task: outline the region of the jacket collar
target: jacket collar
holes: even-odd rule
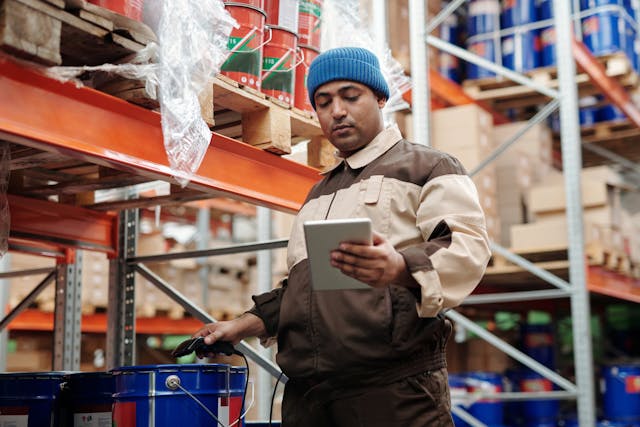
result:
[[[352,169],[358,169],[367,165],[390,149],[390,148],[403,138],[397,126],[398,125],[393,125],[379,133],[370,143],[347,158],[343,158],[343,162],[337,162],[333,165],[322,171],[323,175],[332,171],[344,162]],[[337,152],[335,157],[340,158]]]

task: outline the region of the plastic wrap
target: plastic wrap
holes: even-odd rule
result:
[[[410,77],[406,75],[402,66],[393,56],[387,44],[380,46],[376,44],[369,29],[364,24],[358,1],[330,0],[324,0],[322,15],[322,50],[344,46],[356,46],[369,49],[378,56],[383,74],[387,81],[390,91],[390,97],[383,111],[390,112],[407,107],[402,98],[403,93],[410,89],[411,85]]]
[[[100,71],[115,74],[130,79],[143,80],[149,97],[159,100],[165,151],[176,180],[183,186],[187,184],[191,175],[198,170],[211,138],[211,132],[202,117],[198,95],[219,71],[228,54],[227,41],[232,28],[238,23],[225,11],[223,0],[201,0],[197,1],[171,0],[145,0],[143,15],[144,20],[157,34],[158,44],[151,43],[125,64],[105,64],[98,66],[74,67],[52,67],[47,70],[49,75],[63,81],[75,78],[88,71]]]
[[[8,241],[10,229],[10,212],[7,197],[10,169],[10,146],[8,142],[0,141],[0,259],[8,250]]]
[[[211,138],[211,132],[202,117],[198,95],[214,75],[218,73],[227,56],[227,40],[235,21],[227,12],[221,0],[180,1],[173,0],[164,0],[162,16],[160,20],[158,33],[160,50],[160,76],[159,80],[161,113],[165,148],[172,168],[187,175],[175,176],[183,187],[188,181],[188,176],[194,173],[199,167]]]

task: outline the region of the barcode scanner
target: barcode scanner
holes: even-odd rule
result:
[[[187,355],[193,352],[206,355],[210,353],[224,354],[228,356],[238,353],[237,352],[229,341],[217,341],[212,344],[206,344],[203,337],[197,337],[186,340],[181,343],[173,350],[172,355],[175,357],[179,357]]]

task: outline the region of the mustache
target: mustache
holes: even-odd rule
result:
[[[355,125],[356,124],[351,121],[347,121],[343,120],[342,121],[336,122],[333,123],[331,127],[332,130],[334,131],[342,128],[349,127],[354,127]]]

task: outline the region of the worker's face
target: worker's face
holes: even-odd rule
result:
[[[381,111],[387,101],[383,98],[379,99],[368,86],[352,81],[333,81],[319,87],[315,93],[314,97],[318,119],[324,134],[329,140],[340,152],[342,156],[346,157],[365,146],[379,133],[384,129],[384,124]]]

